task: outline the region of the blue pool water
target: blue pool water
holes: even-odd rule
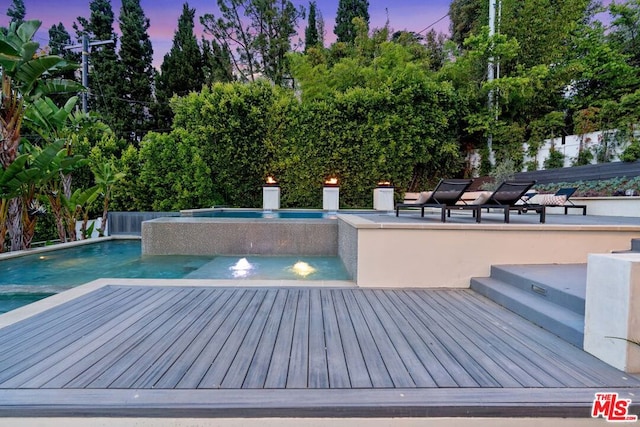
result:
[[[335,213],[331,213],[319,211],[262,211],[258,210],[254,211],[232,210],[221,210],[217,211],[193,212],[193,216],[201,217],[222,218],[242,218],[255,219],[264,218],[293,219],[336,219],[337,217]]]
[[[141,242],[137,240],[113,240],[0,261],[0,314],[70,288],[102,277],[117,278],[150,278],[173,279],[185,278],[202,279],[266,279],[327,280],[351,280],[340,259],[336,257],[321,257],[215,256],[141,256]]]

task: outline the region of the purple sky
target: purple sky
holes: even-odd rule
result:
[[[369,0],[370,4],[369,8],[371,28],[383,27],[387,19],[387,9],[390,27],[395,30],[406,30],[419,32],[447,14],[451,0],[396,0],[392,2],[380,0]],[[165,53],[170,49],[178,18],[181,13],[184,1],[166,0],[141,0],[141,5],[150,22],[149,34],[152,41],[154,52],[154,65],[158,68]],[[90,17],[89,4],[91,0],[66,0],[61,3],[49,0],[24,0],[27,15],[25,19],[37,19],[43,22],[42,31],[38,33],[37,40],[44,46],[48,41],[48,29],[54,24],[62,22],[69,33],[74,36],[72,25],[78,16]],[[326,37],[325,41],[327,45],[335,41],[333,30],[337,8],[338,0],[317,0],[317,4],[323,15],[326,24]],[[196,9],[196,30],[199,34],[202,30],[198,17],[208,13],[218,13],[216,0],[188,0],[189,6]],[[0,26],[6,26],[7,21],[6,10],[10,2],[9,0],[1,2],[5,5],[0,11]],[[437,31],[448,32],[449,20],[445,19],[432,27]],[[117,22],[121,5],[121,0],[110,0]],[[308,10],[308,0],[292,0],[295,6],[302,5]],[[306,25],[306,18],[301,24],[301,39]]]

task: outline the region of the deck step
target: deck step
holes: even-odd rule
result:
[[[612,252],[614,253],[636,253],[640,252],[640,239],[631,239],[631,247],[630,249],[622,250],[616,250]]]
[[[491,267],[491,277],[506,283],[524,291],[584,316],[585,308],[586,280],[587,268],[586,264],[543,264],[541,265],[495,265]]]
[[[539,326],[553,333],[578,347],[582,349],[584,334],[584,315],[575,312],[567,308],[552,302],[532,293],[494,278],[471,278],[471,289],[481,294]]]

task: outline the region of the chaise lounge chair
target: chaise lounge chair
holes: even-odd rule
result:
[[[576,192],[577,188],[573,187],[560,188],[555,194],[534,194],[528,199],[536,204],[541,204],[547,207],[560,207],[564,208],[564,214],[568,215],[568,209],[582,209],[582,215],[586,215],[587,205],[577,205],[568,199]]]
[[[544,223],[546,219],[546,211],[544,205],[523,203],[523,197],[535,183],[535,181],[520,182],[516,181],[505,181],[492,193],[482,200],[476,200],[473,204],[459,205],[447,207],[447,211],[454,210],[472,210],[477,222],[481,223],[481,215],[482,209],[502,209],[504,213],[504,222],[509,224],[510,220],[510,211],[518,211],[519,214],[529,211],[534,211],[540,214],[540,222]]]
[[[421,208],[421,216],[424,217],[424,211],[426,207],[437,208],[441,209],[441,221],[446,223],[446,217],[447,207],[455,206],[463,194],[471,184],[473,180],[469,179],[442,179],[432,192],[426,192],[420,193],[420,197],[413,203],[396,203],[396,216],[399,216],[399,212],[400,208]]]

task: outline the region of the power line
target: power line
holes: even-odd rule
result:
[[[423,33],[437,24],[446,18],[449,17],[449,13],[446,14],[419,32],[416,34],[421,34]]]

